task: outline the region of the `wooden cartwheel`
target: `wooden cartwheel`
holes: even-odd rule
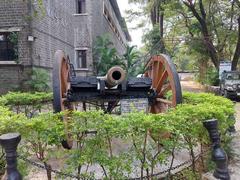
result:
[[[121,99],[136,99],[143,98],[148,99],[149,105],[149,112],[155,114],[167,112],[167,109],[171,108],[182,102],[182,95],[180,81],[175,66],[167,55],[162,54],[160,55],[152,56],[146,65],[146,72],[144,73],[144,77],[136,78],[138,77],[127,77],[124,70],[120,67],[112,67],[105,77],[100,78],[95,76],[79,77],[75,75],[75,71],[68,58],[65,56],[63,51],[59,50],[55,54],[55,60],[53,66],[53,90],[54,100],[53,102],[54,112],[60,112],[66,110],[73,110],[77,108],[74,105],[80,102],[82,103],[83,110],[86,110],[86,103],[96,106],[99,109],[103,109],[105,113],[110,113],[118,106]],[[67,149],[71,149],[73,145],[73,142],[68,130],[69,119],[66,114],[63,119],[65,125],[66,135],[65,139],[62,143],[63,147]]]
[[[57,113],[66,110],[73,110],[73,104],[66,101],[68,91],[70,88],[70,68],[69,59],[65,56],[63,51],[59,50],[57,50],[54,57],[55,60],[53,64],[53,72],[52,76],[53,86],[53,108],[55,113]],[[73,144],[73,141],[71,140],[71,136],[68,132],[68,126],[67,128],[68,122],[68,117],[62,117],[65,125],[65,130],[67,135],[66,140],[62,140],[62,146],[67,149],[71,149]]]
[[[152,103],[149,111],[154,114],[166,112],[166,110],[172,107],[174,107],[178,104],[182,103],[182,94],[180,82],[178,74],[176,70],[175,65],[167,55],[161,54],[162,55],[158,55],[152,56],[146,66],[147,66],[147,70],[144,75],[146,76],[144,77],[150,77],[152,80],[152,88],[155,92],[156,93],[156,97]]]

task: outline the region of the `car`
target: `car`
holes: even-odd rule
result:
[[[235,97],[240,96],[240,72],[238,71],[224,71],[221,76],[220,83],[220,90],[221,94],[227,98],[237,98]]]

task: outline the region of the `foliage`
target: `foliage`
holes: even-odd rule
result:
[[[126,51],[123,55],[123,61],[126,62],[124,65],[126,71],[129,77],[130,76],[135,76],[140,73],[138,68],[137,68],[139,65],[139,54],[140,54],[136,49],[135,50],[136,46],[131,46],[127,45]]]
[[[141,65],[139,60],[140,56],[140,52],[136,51],[136,46],[131,46],[127,45],[125,53],[122,55],[118,55],[117,51],[114,47],[113,49],[113,44],[110,40],[109,36],[106,33],[105,35],[97,37],[97,39],[94,46],[94,65],[95,71],[97,75],[105,75],[110,68],[117,65],[123,67],[128,75],[129,76],[135,76],[141,72],[139,71],[142,71]]]
[[[218,86],[219,84],[219,75],[218,70],[217,72],[215,68],[208,68],[208,69],[203,80],[200,79],[200,74],[198,73],[196,74],[196,78],[199,82],[200,80],[200,83],[214,86]]]
[[[30,155],[35,155],[40,161],[44,163],[48,170],[48,177],[51,177],[50,168],[48,161],[49,156],[62,152],[58,147],[66,135],[66,131],[62,119],[68,117],[69,122],[68,127],[68,133],[72,134],[72,138],[76,143],[76,148],[70,150],[64,154],[65,163],[63,171],[72,174],[76,172],[78,176],[92,179],[97,178],[92,170],[92,166],[101,168],[105,179],[124,179],[132,177],[134,171],[141,178],[146,174],[151,175],[156,167],[166,163],[173,152],[178,149],[183,148],[187,148],[192,157],[194,157],[193,147],[199,144],[209,144],[208,135],[201,122],[210,119],[218,119],[219,123],[219,130],[221,134],[223,142],[228,141],[226,132],[227,128],[231,125],[232,121],[229,121],[229,116],[234,115],[233,104],[230,100],[210,94],[204,93],[197,94],[186,92],[183,94],[184,102],[175,109],[171,109],[167,112],[163,114],[146,114],[142,112],[135,112],[119,116],[106,114],[101,111],[95,111],[81,112],[77,111],[65,112],[58,114],[46,113],[30,118],[25,117],[23,114],[16,114],[10,111],[6,108],[0,107],[0,133],[14,132],[17,131],[21,133],[25,143],[21,144],[23,151]],[[189,173],[191,177],[197,177],[194,167]],[[15,102],[6,95],[4,98],[11,102]],[[124,148],[119,148],[120,143]]]
[[[191,104],[195,105],[200,104],[207,103],[219,106],[223,106],[222,107],[221,109],[227,107],[225,108],[232,109],[232,112],[229,114],[232,115],[233,113],[234,103],[230,100],[226,98],[220,96],[216,96],[212,94],[208,93],[197,93],[184,92],[183,95],[184,104]]]
[[[29,93],[23,92],[25,93],[19,92],[9,92],[9,93],[5,95],[0,97],[0,106],[8,106],[11,110],[16,112],[17,113],[21,113],[19,112],[25,113],[26,116],[31,117],[38,112],[41,112],[44,107],[46,107],[46,105],[52,102],[53,97],[52,93],[37,92],[33,93]]]
[[[141,13],[128,10],[130,18],[132,16],[136,19],[148,16],[148,20],[145,19],[144,25],[148,22],[152,22],[153,28],[148,30],[147,36],[147,41],[155,40],[160,38],[161,41],[157,43],[165,46],[167,52],[175,57],[179,56],[178,48],[184,48],[186,52],[196,64],[202,61],[211,60],[217,71],[219,68],[219,61],[226,59],[232,61],[232,69],[235,70],[239,61],[240,53],[240,16],[239,12],[240,6],[240,0],[229,1],[221,0],[217,1],[187,0],[180,1],[170,0],[166,1],[160,0],[151,0],[147,1],[139,0],[131,0],[128,2],[141,4]],[[150,47],[148,41],[145,46]]]
[[[21,105],[39,105],[43,103],[51,102],[53,97],[52,93],[37,92],[33,93],[21,92],[9,92],[9,93],[3,96],[2,96],[0,100],[2,101],[4,105],[16,106]]]
[[[132,113],[120,116],[112,116],[98,112],[72,112],[72,122],[70,130],[73,135],[74,140],[81,143],[80,150],[70,150],[70,158],[67,162],[69,168],[78,167],[88,167],[92,164],[99,164],[103,169],[106,178],[116,177],[129,178],[130,172],[134,171],[138,171],[141,176],[148,170],[150,174],[158,163],[163,164],[174,148],[180,148],[184,146],[190,150],[194,146],[198,143],[208,143],[208,138],[206,130],[202,127],[202,121],[209,119],[215,118],[219,120],[219,126],[222,136],[225,136],[225,132],[230,124],[228,118],[233,112],[233,104],[227,99],[204,93],[197,95],[187,92],[184,96],[188,104],[179,105],[176,109],[171,109],[168,113],[155,115],[154,114]],[[114,140],[119,139],[122,143],[127,142],[130,147],[123,152],[114,153]],[[155,133],[160,134],[170,133],[175,135],[170,138],[156,138]],[[85,133],[89,130],[97,133],[89,136]],[[158,150],[158,144],[164,145],[161,150]],[[187,139],[182,142],[181,135]],[[154,141],[149,137],[153,137]],[[189,138],[192,142],[188,142]],[[148,132],[152,134],[149,136]],[[133,168],[131,164],[135,165]]]
[[[101,75],[101,76],[105,75],[110,68],[117,65],[123,66],[124,64],[124,62],[119,58],[117,54],[117,51],[114,47],[113,49],[113,44],[109,39],[109,37],[106,33],[105,35],[99,36],[97,38],[93,48],[94,66],[94,70],[97,75]]]
[[[1,97],[0,98],[0,106],[3,106],[7,104],[7,99],[3,96]]]
[[[16,114],[8,109],[9,108],[5,108],[1,106],[0,107],[0,134],[3,134],[11,132],[15,132],[19,129],[23,129],[23,121],[26,119],[24,115],[22,114]]]
[[[150,30],[144,34],[143,39],[144,44],[145,42],[146,50],[151,52],[152,56],[154,54],[159,54],[160,52],[160,43],[159,43],[161,39],[160,35],[159,26],[157,25],[155,25],[152,30]]]
[[[41,92],[45,92],[50,90],[49,84],[48,84],[50,80],[49,78],[49,74],[48,74],[47,70],[38,68],[33,68],[30,74],[30,80],[27,80],[25,83],[25,85],[29,86],[31,91],[36,92],[34,91]]]
[[[53,150],[53,145],[59,145],[62,140],[64,136],[64,128],[63,124],[58,115],[55,115],[51,113],[41,114],[35,117],[30,119],[26,117],[22,114],[16,114],[10,111],[6,108],[0,107],[0,134],[12,132],[19,132],[24,140],[24,142],[21,146],[21,150],[24,154],[28,153],[28,156],[35,155],[40,161],[44,163],[45,167],[47,168],[47,172],[48,178],[51,177],[50,166],[47,161],[47,156],[49,152]],[[23,170],[24,172],[24,168],[20,168]]]
[[[8,35],[8,40],[13,44],[14,56],[14,60],[18,63],[19,62],[18,59],[18,54],[19,56],[18,51],[18,35],[19,37],[18,32],[11,32],[9,36]]]

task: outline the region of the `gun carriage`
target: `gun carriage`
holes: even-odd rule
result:
[[[90,76],[86,77],[76,76],[73,65],[70,62],[69,58],[65,56],[64,51],[58,50],[55,54],[55,60],[53,66],[53,92],[54,98],[53,105],[55,113],[65,110],[74,110],[76,107],[76,103],[82,103],[83,110],[86,110],[86,102],[95,105],[104,110],[105,113],[111,113],[118,105],[120,100],[125,99],[135,99],[144,98],[148,99],[149,107],[149,112],[154,114],[163,113],[169,108],[173,107],[182,102],[182,93],[179,78],[175,66],[169,57],[163,54],[152,56],[148,61],[146,65],[146,70],[142,77],[128,77],[124,70],[120,66],[111,67],[105,77]],[[70,134],[63,143],[63,147],[70,149],[72,145]],[[170,93],[170,98],[166,96]],[[67,121],[66,117],[62,120]]]

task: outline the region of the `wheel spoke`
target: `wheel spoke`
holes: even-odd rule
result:
[[[161,90],[165,80],[167,79],[168,73],[165,69],[159,81],[158,82],[157,86],[156,87],[156,91],[159,93]]]
[[[147,70],[147,77],[150,77],[152,80],[152,73],[151,75],[152,71],[152,66],[150,65]]]
[[[153,63],[152,72],[152,80],[153,82],[152,83],[154,88],[157,84],[158,78],[159,66],[159,62],[158,61],[154,61]]]
[[[171,85],[172,84],[168,83],[165,85],[164,86],[158,96],[161,97],[163,97],[170,89],[171,91]]]
[[[172,105],[172,101],[166,99],[160,98],[156,98],[156,101],[159,102],[170,105]]]

